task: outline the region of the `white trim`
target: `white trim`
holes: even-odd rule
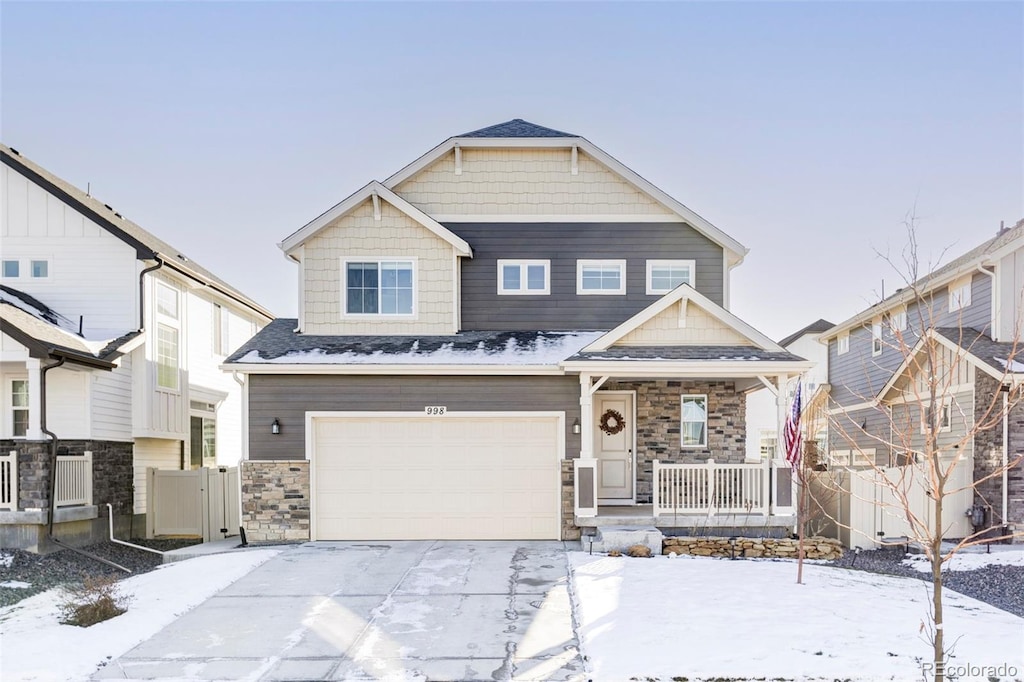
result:
[[[4,258],[0,260],[0,279],[11,280],[19,280],[24,278],[22,272],[23,270],[20,258]],[[3,267],[8,263],[16,263],[18,270],[18,275],[8,276],[4,273]]]
[[[883,338],[883,320],[882,316],[876,316],[871,323],[871,353],[872,357],[877,357],[881,355],[884,349]]]
[[[39,257],[40,256],[32,257],[31,256],[26,259],[28,262],[28,266],[27,275],[21,279],[26,278],[35,281],[49,281],[52,277],[52,267],[55,259],[51,256]],[[47,274],[42,277],[37,277],[32,274],[32,267],[34,262],[41,262],[46,263]]]
[[[277,375],[298,374],[357,375],[477,375],[491,376],[496,375],[559,376],[567,374],[559,365],[494,365],[440,364],[436,365],[410,364],[382,364],[378,365],[360,364],[314,364],[254,363],[252,364],[232,364],[220,365],[219,369],[226,371],[233,371],[243,374],[272,374]]]
[[[549,259],[497,259],[497,295],[533,296],[550,295],[551,263]],[[526,288],[527,282],[528,266],[539,266],[544,266],[544,288],[539,290]],[[520,289],[504,289],[503,268],[517,265],[520,270]]]
[[[297,254],[298,268],[298,300],[297,327],[296,332],[302,332],[305,327],[305,298],[306,294],[305,285],[305,252],[304,254],[305,244],[298,246]]]
[[[379,197],[453,246],[459,255],[472,257],[472,250],[469,244],[429,216],[396,194],[389,188],[376,181],[372,181],[330,209],[289,236],[277,245],[288,255],[298,246],[339,218],[363,204],[375,192]]]
[[[570,171],[571,175],[578,175],[578,145],[573,145],[571,149],[571,169]]]
[[[850,348],[850,335],[848,331],[837,336],[837,355],[843,355],[849,352]]]
[[[444,223],[602,223],[606,222],[615,223],[674,223],[678,224],[683,222],[678,215],[656,214],[449,214],[437,213],[432,215],[434,220]]]
[[[596,390],[609,378],[603,377],[592,390],[593,399],[608,395],[631,395],[631,409],[632,429],[631,447],[632,495],[627,498],[600,498],[595,495],[595,499],[598,506],[603,504],[608,505],[630,506],[636,505],[638,472],[637,467],[637,390],[616,390],[600,391]],[[596,422],[593,422],[590,432],[592,457],[596,460],[600,460],[593,446],[593,440],[596,434]],[[592,399],[591,410],[595,407]],[[599,484],[595,481],[595,486],[599,489]],[[595,479],[598,473],[595,469]]]
[[[679,422],[680,430],[680,448],[683,450],[689,450],[708,449],[709,445],[709,416],[710,412],[709,397],[707,393],[698,394],[696,393],[679,393],[680,403],[679,402],[680,412]],[[704,404],[704,428],[703,430],[704,442],[699,444],[692,444],[688,445],[683,443],[683,403],[686,398],[703,398]]]
[[[627,263],[625,259],[576,259],[576,295],[625,295],[626,289]],[[608,269],[613,267],[618,269],[620,274],[620,285],[618,289],[583,289],[583,271],[587,268],[595,268]]]
[[[645,279],[647,295],[664,295],[676,287],[671,287],[663,289],[655,289],[652,285],[652,279],[653,269],[667,267],[671,268],[682,267],[688,267],[688,277],[686,283],[696,289],[696,262],[692,259],[648,259],[646,262],[646,275]]]
[[[970,306],[972,302],[973,273],[969,273],[955,280],[949,284],[947,293],[948,305],[948,313],[958,312]]]
[[[628,334],[678,301],[685,299],[697,304],[700,308],[755,344],[762,350],[785,352],[785,349],[772,340],[688,285],[681,285],[654,302],[649,306],[585,347],[582,351],[605,351]],[[757,366],[764,366],[760,362]],[[810,366],[814,363],[806,363]]]
[[[607,360],[588,360],[584,361],[563,361],[562,366],[566,371],[613,377],[628,377],[645,376],[661,378],[755,378],[762,374],[795,374],[813,369],[815,363],[808,361],[728,361],[682,360],[677,361],[661,360],[637,361]]]
[[[453,275],[452,298],[452,333],[456,334],[460,331],[461,323],[461,260],[453,249],[452,258],[452,271]]]
[[[453,150],[457,144],[462,148],[578,148],[617,174],[640,191],[648,195],[705,236],[733,254],[731,262],[738,265],[748,253],[747,248],[695,212],[679,202],[583,137],[546,138],[487,138],[453,137],[440,144],[386,179],[382,185],[392,189],[418,172]]]
[[[444,417],[438,417],[426,414],[422,411],[309,411],[305,412],[305,461],[309,461],[310,541],[317,541],[316,526],[317,513],[315,452],[316,452],[315,433],[313,426],[313,419],[405,418],[412,419],[427,419],[464,418],[472,419],[515,418],[554,418],[557,424],[555,480],[551,483],[556,486],[555,527],[553,531],[553,538],[561,539],[562,509],[562,469],[561,465],[566,453],[566,411],[448,411]]]
[[[342,319],[359,320],[370,320],[391,319],[414,320],[418,319],[418,256],[405,256],[375,255],[373,256],[341,256],[340,261],[340,269],[339,278],[341,283],[339,312]],[[347,308],[347,266],[351,263],[374,263],[378,264],[378,311],[382,306],[382,278],[380,272],[380,265],[384,262],[410,263],[412,267],[412,300],[410,313],[348,313]]]

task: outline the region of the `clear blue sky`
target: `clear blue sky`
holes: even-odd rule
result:
[[[0,132],[5,143],[103,200],[285,317],[296,314],[295,274],[275,243],[371,179],[382,179],[451,135],[517,117],[583,135],[752,249],[733,279],[733,311],[776,339],[822,316],[837,322],[877,299],[883,277],[890,293],[899,279],[874,253],[903,245],[902,219],[916,204],[925,258],[967,250],[1024,216],[1024,3],[881,2],[533,4],[181,3],[0,3],[2,99]]]

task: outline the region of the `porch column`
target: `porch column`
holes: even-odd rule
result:
[[[777,418],[776,447],[771,461],[767,463],[767,469],[765,478],[770,488],[770,496],[771,504],[769,510],[769,515],[774,515],[778,506],[777,493],[777,484],[775,480],[775,468],[783,459],[785,422],[787,417],[787,393],[786,388],[789,377],[788,375],[776,375],[776,388],[777,386],[776,396]]]
[[[41,429],[41,421],[42,407],[41,396],[42,386],[41,361],[37,358],[27,358],[26,364],[28,387],[28,426],[26,434],[26,440],[44,440],[44,435]]]
[[[593,457],[593,424],[592,393],[591,389],[592,379],[590,374],[580,374],[580,399],[581,413],[580,417],[581,429],[581,450],[580,457],[584,459],[589,459]]]

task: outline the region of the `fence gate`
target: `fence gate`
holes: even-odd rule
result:
[[[240,524],[239,467],[218,467],[182,471],[152,468],[147,468],[147,537],[173,535],[202,537],[204,542],[236,534]]]

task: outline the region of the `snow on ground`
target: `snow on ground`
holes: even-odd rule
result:
[[[944,563],[943,571],[966,571],[975,570],[989,566],[1024,566],[1024,547],[1017,545],[991,545],[991,551],[987,552],[985,547],[977,546],[958,551],[951,559]],[[910,556],[902,561],[903,565],[909,566],[921,572],[931,572],[931,566],[927,558],[923,554]]]
[[[0,552],[0,568],[8,568],[12,566],[14,557],[13,553],[5,552]]]
[[[60,589],[50,590],[0,610],[0,639],[2,643],[0,678],[6,681],[23,681],[54,682],[86,679],[102,664],[121,655],[153,635],[180,615],[240,578],[281,550],[249,550],[241,552],[212,555],[168,564],[153,571],[124,579],[119,584],[121,593],[132,598],[125,614],[87,628],[60,624],[57,605],[63,597]]]
[[[662,678],[742,677],[798,679],[903,680],[922,679],[921,661],[930,661],[932,648],[919,628],[927,621],[930,585],[917,580],[816,565],[804,566],[804,585],[796,585],[796,562],[748,560],[735,561],[694,557],[640,559],[600,557],[571,553],[582,648],[590,658],[594,680]],[[1008,664],[1016,667],[1018,677],[1024,673],[1024,619],[948,590],[945,596],[946,636],[956,640],[951,664],[976,666]]]

